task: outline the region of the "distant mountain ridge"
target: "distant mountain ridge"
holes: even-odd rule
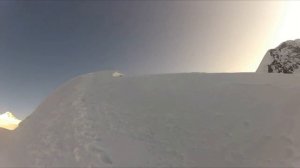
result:
[[[4,128],[9,130],[13,130],[18,127],[18,126],[21,121],[22,120],[17,119],[11,112],[6,112],[2,114],[0,114],[0,128]]]
[[[286,73],[290,74],[295,73],[300,73],[300,68],[299,70],[300,64],[300,39],[295,39],[297,40],[292,40],[286,41],[282,43],[277,47],[275,49],[271,49],[267,52],[259,66],[256,72],[269,73]]]

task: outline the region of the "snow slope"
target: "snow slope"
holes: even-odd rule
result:
[[[205,74],[197,73],[153,75],[134,77],[112,77],[113,72],[107,71],[83,75],[69,81],[60,87],[39,106],[34,113],[24,120],[12,135],[5,157],[2,158],[8,162],[1,162],[3,166],[42,167],[166,167],[266,167],[300,167],[300,115],[299,111],[300,79],[298,75],[244,73],[228,74]]]
[[[269,50],[264,57],[257,70],[257,72],[270,73],[299,73],[300,71],[299,67],[300,65],[300,39],[293,40],[291,40],[284,42],[274,49]]]
[[[0,128],[0,152],[1,150],[0,155],[0,165],[4,162],[3,157],[2,155],[7,152],[6,149],[7,149],[7,145],[9,145],[6,143],[10,142],[10,133],[11,135],[12,131],[10,131],[4,128]]]

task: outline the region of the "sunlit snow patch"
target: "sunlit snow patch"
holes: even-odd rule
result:
[[[17,119],[11,112],[6,112],[0,115],[0,127],[3,128],[10,130],[12,130],[16,129],[21,121],[22,120]]]
[[[124,76],[124,75],[118,72],[115,72],[111,75],[114,77],[120,77]]]

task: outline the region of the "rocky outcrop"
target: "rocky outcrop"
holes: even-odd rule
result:
[[[298,40],[292,40],[284,42],[274,49],[269,50],[266,54],[262,61],[257,70],[257,72],[270,73],[285,73],[289,74],[296,73],[300,73],[299,66],[300,68],[300,39],[296,39]]]

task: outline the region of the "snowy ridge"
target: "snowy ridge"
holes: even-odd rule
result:
[[[300,59],[300,39],[298,39],[293,41],[291,40],[284,42],[277,47],[277,48],[269,50],[264,57],[262,61],[257,70],[257,72],[272,73],[299,73]]]
[[[299,110],[300,76],[296,75],[247,73],[239,74],[203,74],[197,73],[154,75],[135,77],[113,77],[113,72],[106,72],[98,72],[80,76],[65,83],[52,94],[38,107],[34,113],[24,120],[11,136],[7,150],[3,158],[7,162],[1,162],[0,166],[27,167],[300,167],[300,115]]]
[[[3,128],[11,130],[13,130],[18,127],[18,126],[21,121],[22,120],[17,119],[11,112],[6,112],[0,115],[0,127]]]

